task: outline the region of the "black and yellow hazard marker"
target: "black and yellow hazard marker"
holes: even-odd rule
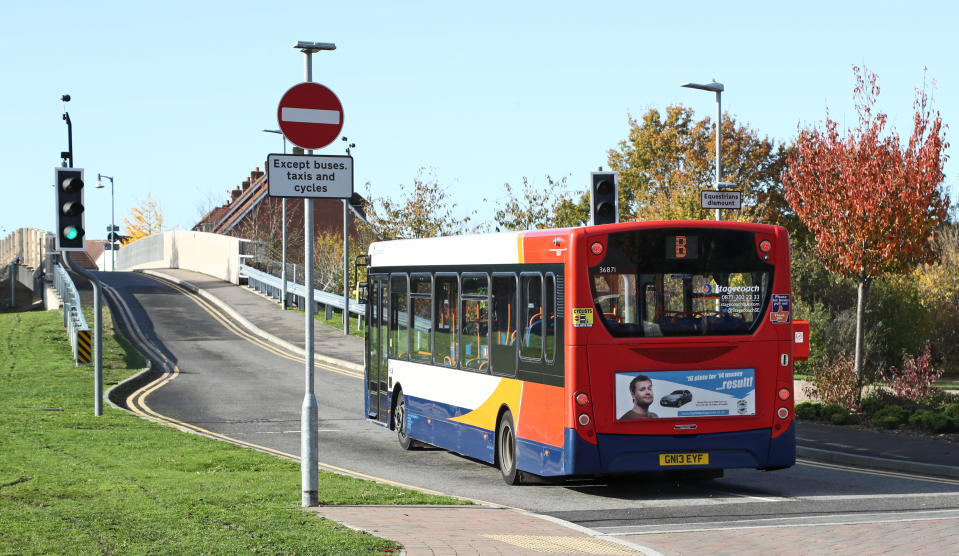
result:
[[[77,330],[77,341],[76,360],[77,364],[90,364],[92,361],[92,351],[91,332],[88,330]]]

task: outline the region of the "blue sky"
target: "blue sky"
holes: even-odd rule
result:
[[[93,189],[97,172],[115,177],[117,223],[149,194],[160,206],[167,226],[190,230],[205,209],[219,202],[272,152],[282,152],[282,138],[260,130],[277,128],[276,106],[284,91],[303,80],[303,55],[292,47],[297,40],[335,42],[338,50],[314,55],[314,79],[335,91],[344,105],[344,134],[355,144],[355,188],[362,194],[370,181],[373,196],[397,194],[399,184],[411,184],[420,167],[429,167],[465,211],[475,209],[489,219],[506,183],[519,184],[525,175],[535,184],[566,176],[572,189],[585,189],[589,172],[606,163],[606,153],[628,135],[627,117],[677,102],[692,107],[700,118],[715,115],[713,94],[678,87],[683,81],[724,82],[723,109],[777,143],[790,141],[798,127],[822,122],[827,110],[841,123],[855,124],[852,64],[866,65],[880,76],[879,105],[902,136],[910,133],[914,88],[922,83],[924,65],[939,85],[933,94],[953,144],[959,128],[959,74],[954,33],[959,11],[952,2],[806,2],[798,3],[738,2],[447,2],[172,2],[157,3],[115,2],[20,2],[4,7],[5,30],[0,36],[0,158],[4,172],[3,192],[17,201],[0,203],[0,237],[19,227],[54,228],[53,171],[67,142],[60,95],[70,93],[76,166],[86,168],[87,237],[103,238],[110,218],[110,191]],[[959,164],[954,159],[945,166],[950,197],[957,199]],[[344,154],[342,141],[317,153]]]

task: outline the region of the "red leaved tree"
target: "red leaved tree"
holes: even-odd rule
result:
[[[816,235],[818,256],[831,272],[853,279],[858,284],[857,325],[854,365],[861,397],[864,340],[863,319],[865,300],[871,280],[880,275],[905,273],[921,263],[934,262],[936,255],[929,238],[936,226],[946,218],[949,200],[940,187],[944,179],[943,168],[946,158],[945,131],[938,111],[932,112],[925,87],[916,90],[912,133],[905,145],[895,131],[884,134],[888,116],[874,109],[879,90],[875,73],[853,66],[856,79],[854,97],[859,118],[859,127],[848,131],[845,137],[839,136],[838,123],[826,117],[823,128],[800,129],[795,151],[788,157],[783,179],[786,199],[803,222]]]

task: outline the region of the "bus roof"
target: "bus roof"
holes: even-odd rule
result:
[[[523,238],[551,236],[567,237],[576,231],[605,234],[628,230],[673,228],[680,227],[725,228],[770,232],[779,227],[773,225],[727,221],[674,220],[660,221],[630,222],[570,228],[507,232],[374,242],[369,246],[370,267],[438,266],[443,265],[501,264],[522,263],[524,258]]]

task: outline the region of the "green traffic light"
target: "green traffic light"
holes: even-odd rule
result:
[[[81,235],[81,231],[77,227],[73,226],[68,226],[64,228],[64,237],[69,240],[75,240]]]

